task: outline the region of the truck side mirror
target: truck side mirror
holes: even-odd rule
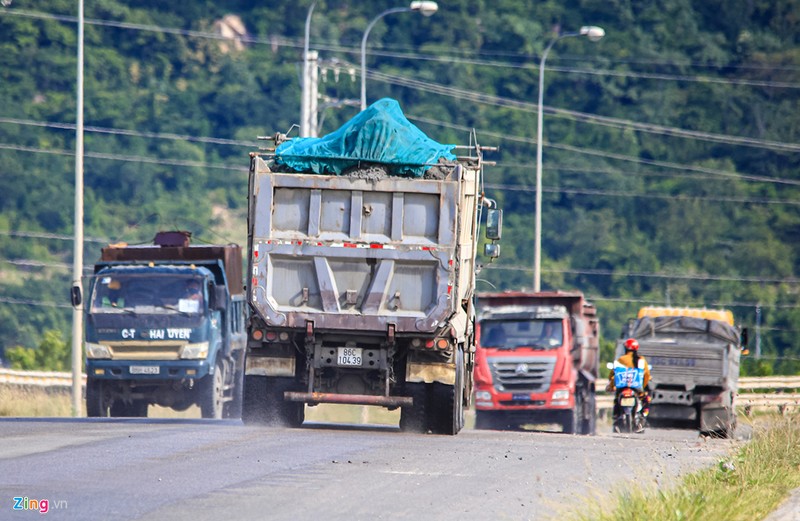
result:
[[[73,307],[77,307],[81,305],[82,301],[82,291],[81,287],[76,285],[71,287],[71,302]]]
[[[488,243],[484,245],[484,254],[492,259],[500,257],[500,245],[493,243]]]
[[[493,241],[501,239],[502,231],[502,210],[494,209],[487,209],[486,235],[487,239],[493,240]]]
[[[210,297],[210,301],[209,304],[211,309],[221,311],[227,311],[227,305],[228,301],[227,296],[227,292],[225,286],[221,285],[214,285],[209,293]]]

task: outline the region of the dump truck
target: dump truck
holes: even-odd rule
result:
[[[479,336],[475,372],[475,428],[480,429],[520,429],[530,425],[559,424],[564,433],[590,435],[596,432],[596,381],[598,377],[599,324],[595,306],[587,301],[579,291],[506,291],[478,293],[478,324]]]
[[[664,423],[675,425],[691,423],[703,433],[714,433],[728,437],[732,437],[736,427],[736,400],[741,352],[747,343],[747,330],[735,325],[733,314],[727,309],[647,306],[640,309],[636,318],[629,320],[624,328],[616,350],[617,357],[624,352],[623,341],[628,338],[636,338],[640,346],[639,351],[651,366],[650,394],[652,399],[648,421],[655,424]]]
[[[194,405],[199,406],[203,418],[239,417],[241,413],[246,337],[242,250],[239,245],[192,245],[190,231],[157,232],[152,245],[113,244],[103,248],[91,279],[86,307],[85,336],[86,370],[86,410],[88,416],[147,416],[149,404],[183,411]]]
[[[435,143],[407,120],[396,101],[387,98],[374,103],[328,137],[287,139],[282,135],[275,135],[276,150],[252,154],[249,181],[247,298],[250,305],[243,418],[245,422],[301,426],[307,406],[330,403],[400,408],[399,427],[407,431],[454,435],[464,426],[464,411],[471,403],[475,344],[474,290],[480,225],[484,208],[493,204],[482,195],[483,148],[472,137],[467,156],[453,156],[454,146]],[[499,254],[501,212],[490,208],[488,213],[486,253],[490,259]]]

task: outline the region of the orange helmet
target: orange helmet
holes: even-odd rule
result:
[[[639,347],[639,345],[638,341],[634,338],[629,338],[624,342],[625,348],[628,351],[638,351]]]

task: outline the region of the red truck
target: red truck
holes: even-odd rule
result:
[[[595,306],[588,302],[580,292],[551,291],[534,293],[530,292],[509,291],[477,294],[477,312],[479,340],[475,360],[475,429],[514,429],[531,424],[561,423],[564,433],[589,435],[595,432],[596,416],[595,387],[598,376],[599,326]]]

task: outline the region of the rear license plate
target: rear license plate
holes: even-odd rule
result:
[[[154,375],[160,374],[160,366],[130,366],[129,370],[130,374],[135,374]]]
[[[362,348],[338,348],[337,364],[341,366],[362,366]]]
[[[623,407],[633,407],[635,403],[635,398],[631,397],[629,398],[622,398],[620,401],[620,405]]]

